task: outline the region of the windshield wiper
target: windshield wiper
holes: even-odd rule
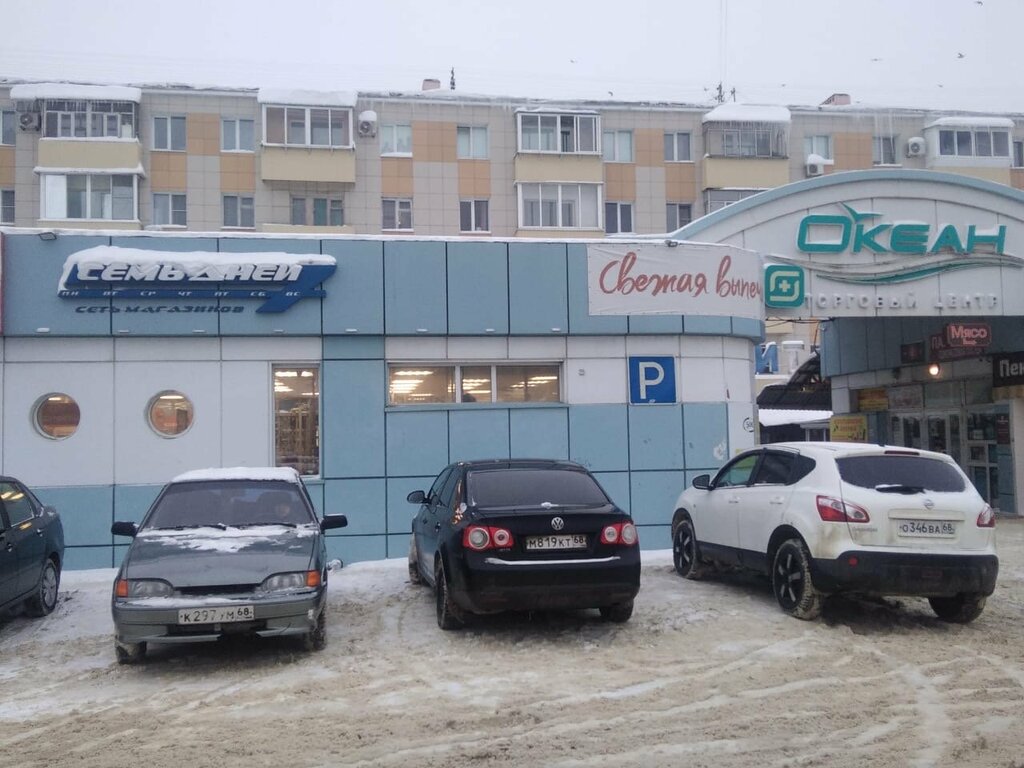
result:
[[[874,490],[885,493],[897,493],[906,495],[910,495],[924,492],[924,487],[920,486],[915,486],[903,484],[879,484],[874,487]]]
[[[223,523],[215,523],[191,524],[186,525],[168,526],[160,526],[153,529],[157,530],[184,530],[208,527],[217,528],[221,530],[226,530],[227,526]]]

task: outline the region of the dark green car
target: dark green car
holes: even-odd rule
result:
[[[52,612],[56,606],[64,552],[64,535],[61,519],[53,507],[43,505],[24,484],[12,477],[0,477],[0,612],[22,606],[29,616],[43,616]]]
[[[139,526],[131,522],[114,522],[112,533],[134,537],[113,585],[112,605],[117,659],[123,664],[141,661],[149,643],[190,643],[215,640],[228,635],[254,635],[262,637],[298,636],[308,650],[319,650],[325,646],[325,609],[328,572],[324,531],[348,525],[345,515],[328,515],[318,522],[310,497],[297,472],[290,468],[237,468],[192,471],[176,477],[161,492]]]

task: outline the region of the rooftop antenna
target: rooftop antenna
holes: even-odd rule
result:
[[[456,84],[454,70],[452,66],[450,76],[450,90],[456,90]]]

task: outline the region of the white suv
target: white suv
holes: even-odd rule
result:
[[[672,521],[674,566],[681,575],[697,580],[713,565],[747,568],[769,574],[777,601],[785,612],[802,620],[818,617],[824,597],[835,592],[924,596],[940,619],[966,624],[978,617],[995,586],[998,568],[994,537],[995,516],[956,463],[945,454],[883,445],[818,442],[766,444],[738,455],[714,476],[699,475],[677,500]]]

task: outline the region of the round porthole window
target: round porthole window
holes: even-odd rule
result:
[[[37,402],[34,409],[34,422],[37,429],[42,435],[48,438],[57,440],[69,437],[77,431],[80,420],[80,412],[79,407],[75,400],[66,394],[58,393],[51,393],[41,398]]]
[[[166,437],[174,437],[182,434],[190,428],[193,418],[193,406],[189,399],[178,391],[163,391],[158,394],[150,401],[147,411],[150,426],[160,435]]]

